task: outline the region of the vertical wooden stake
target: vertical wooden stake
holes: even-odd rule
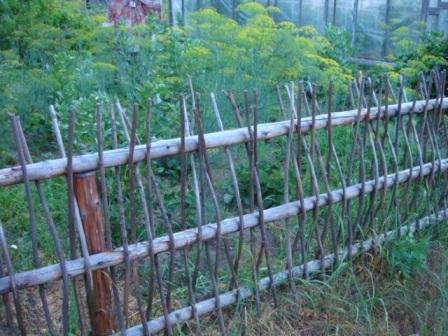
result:
[[[98,190],[95,171],[90,173],[74,174],[74,191],[77,199],[83,226],[86,236],[89,253],[92,254],[107,251],[105,239],[104,219]],[[92,272],[93,284],[93,298],[91,298],[91,306],[89,310],[92,327],[92,335],[96,336],[111,335],[115,329],[115,323],[113,311],[113,305],[110,276],[107,270],[100,270]]]

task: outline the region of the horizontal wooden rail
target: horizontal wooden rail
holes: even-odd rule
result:
[[[264,220],[266,224],[295,216],[302,211],[307,212],[315,208],[342,201],[345,193],[341,188],[331,192],[331,197],[326,193],[318,195],[317,200],[315,196],[305,198],[303,207],[298,200],[264,210]],[[396,175],[395,173],[378,179],[378,184],[373,180],[365,181],[364,194],[410,181],[422,176],[426,176],[434,172],[443,172],[448,170],[448,158],[441,160],[415,167],[411,170],[407,169],[400,172]],[[17,290],[50,282],[61,278],[62,274],[59,265],[55,264],[44,267],[16,274],[15,278]],[[111,252],[103,252],[89,256],[91,270],[101,269],[120,264],[124,262],[124,254],[121,248]],[[178,249],[195,244],[198,240],[198,230],[194,228],[174,233],[174,247]],[[149,257],[148,242],[142,242],[128,246],[130,260]],[[77,276],[85,273],[85,264],[82,257],[75,260],[67,261],[66,266],[69,276]],[[221,221],[221,235],[239,232],[239,217],[233,217]],[[170,240],[168,235],[153,239],[154,254],[170,251]],[[216,237],[217,224],[213,223],[202,226],[202,240],[209,240]],[[254,227],[259,224],[259,214],[255,212],[244,215],[244,224],[243,229]],[[362,183],[345,188],[346,199],[352,199],[358,197],[362,192]],[[0,295],[11,291],[11,279],[3,276],[0,280]]]
[[[27,174],[30,181],[46,179],[66,174],[67,158],[57,159],[44,161],[27,165]],[[249,138],[248,128],[244,127],[220,132],[209,133],[205,135],[205,142],[208,149],[221,147],[248,142]],[[153,142],[151,146],[151,158],[160,158],[180,154],[180,138],[174,139],[162,140]],[[259,124],[257,135],[258,139],[265,140],[288,134],[290,120],[272,123]],[[98,152],[73,157],[73,169],[74,173],[86,172],[98,169]],[[104,167],[113,167],[128,163],[129,152],[128,148],[104,151]],[[0,186],[12,185],[23,181],[22,167],[16,166],[0,169]],[[358,114],[357,110],[346,111],[333,113],[331,123],[332,127],[353,123],[356,119]],[[146,159],[146,145],[135,146],[133,158],[135,163]],[[190,136],[185,139],[186,152],[192,152],[197,150],[198,146],[197,136]],[[321,114],[316,117],[316,129],[327,127],[328,114]],[[379,112],[381,117],[385,115],[386,107],[371,107],[370,119],[376,119]],[[302,133],[311,129],[311,117],[304,117],[301,122]],[[387,107],[388,116],[392,117],[396,115],[399,110],[399,105],[395,104]],[[416,101],[414,112],[421,113],[425,108],[426,101]],[[408,114],[412,109],[414,103],[404,103],[401,107],[401,114]],[[429,101],[427,109],[432,110],[438,106],[438,101],[434,99]],[[442,108],[448,108],[448,99],[442,99]],[[362,110],[361,115],[362,120],[366,115],[367,110]]]
[[[389,241],[397,238],[397,233],[401,236],[414,233],[418,229],[426,228],[448,218],[448,209],[444,209],[437,213],[421,219],[417,222],[402,226],[397,230],[392,230],[380,235],[355,244],[351,245],[351,251],[353,255],[368,251]],[[254,295],[253,290],[245,287],[241,287],[220,295],[220,308],[231,306],[239,300],[244,300]],[[187,321],[193,318],[192,306],[188,306],[174,311],[169,314],[168,318],[170,325],[176,325]],[[320,260],[312,260],[306,263],[307,270],[309,274],[318,273],[324,268],[329,268],[334,264],[335,258],[335,254],[330,254],[324,257],[323,268]],[[195,304],[196,313],[201,316],[211,313],[217,309],[215,297],[202,301]],[[158,333],[166,328],[164,316],[147,322],[148,329],[150,333]],[[273,287],[277,287],[286,284],[288,280],[289,272],[283,271],[274,275]],[[304,277],[304,264],[291,268],[291,273],[294,278],[298,279]],[[125,335],[132,336],[137,336],[144,335],[142,325],[138,325],[127,330]],[[270,279],[267,277],[258,281],[260,291],[265,291],[271,287]],[[340,261],[346,259],[348,254],[346,246],[338,251]],[[115,336],[122,335],[118,332]]]

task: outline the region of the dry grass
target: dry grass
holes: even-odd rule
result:
[[[295,335],[299,336],[336,335],[420,335],[447,335],[448,329],[448,304],[448,232],[437,232],[429,232],[411,243],[410,248],[422,240],[428,240],[428,247],[424,252],[421,265],[412,264],[415,269],[410,276],[405,276],[401,270],[402,264],[393,264],[392,254],[397,253],[397,243],[391,244],[382,250],[365,254],[355,260],[352,269],[346,263],[332,272],[311,280],[298,283],[294,294],[287,286],[277,290],[279,305],[275,308],[269,295],[262,297],[259,316],[256,312],[254,302],[241,303],[237,308],[224,310],[230,335]],[[44,335],[45,322],[36,290],[26,290],[21,293],[22,301],[26,306],[26,321],[31,335]],[[60,326],[60,314],[61,302],[60,289],[57,284],[47,286],[50,309],[56,325]],[[215,314],[202,319],[200,328],[202,335],[219,335]],[[198,334],[197,326],[192,321],[176,329],[176,335]],[[130,296],[130,325],[139,324],[135,299]],[[76,326],[76,312],[73,311],[72,325]],[[401,263],[410,262],[405,257]]]
[[[420,335],[448,335],[448,305],[448,254],[445,236],[438,233],[437,240],[432,241],[426,251],[421,268],[415,270],[412,276],[406,277],[390,262],[389,249],[373,252],[357,258],[352,269],[343,265],[331,275],[321,275],[321,279],[300,282],[295,298],[288,287],[277,290],[279,302],[278,308],[274,308],[269,297],[265,296],[258,315],[253,304],[247,304],[238,311],[227,312],[228,332],[233,335],[274,335],[278,336],[289,335],[306,336],[329,335]],[[215,316],[210,316],[201,327],[202,335],[219,335]],[[178,330],[178,335],[193,334],[197,331],[192,323]]]

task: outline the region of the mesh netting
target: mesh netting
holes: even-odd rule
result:
[[[277,20],[288,20],[300,25],[312,25],[320,31],[324,31],[327,25],[332,24],[344,28],[351,33],[355,56],[378,59],[387,56],[394,47],[394,41],[402,37],[415,37],[423,31],[431,31],[448,32],[448,1],[428,0],[404,0],[400,1],[384,0],[269,0],[260,2],[266,5],[276,5],[280,8],[282,13],[276,16]],[[184,14],[186,18],[196,9],[213,6],[220,12],[239,20],[244,21],[244,15],[236,10],[241,0],[173,0],[173,8],[176,17],[182,17],[182,2],[184,6]]]

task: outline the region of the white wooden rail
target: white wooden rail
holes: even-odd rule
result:
[[[359,196],[362,192],[366,195],[378,190],[405,183],[411,180],[437,172],[443,172],[448,170],[448,157],[441,160],[414,167],[412,170],[408,169],[400,171],[398,175],[394,173],[378,179],[378,183],[374,180],[366,181],[362,191],[362,184],[356,184],[346,188],[345,193],[347,199],[353,199]],[[315,196],[305,198],[303,206],[299,200],[264,210],[264,221],[268,223],[277,221],[295,216],[302,211],[307,212],[315,208],[327,205],[331,202],[336,203],[343,201],[344,190],[340,189],[331,192],[331,200],[326,193],[320,194],[317,200]],[[15,274],[16,288],[20,289],[50,282],[62,278],[62,273],[59,265],[56,264]],[[121,248],[111,252],[103,252],[89,256],[91,270],[101,269],[120,264],[124,262],[124,254]],[[178,232],[174,234],[174,245],[176,249],[195,244],[198,240],[198,233],[196,228]],[[142,242],[128,246],[130,259],[139,259],[149,256],[148,242]],[[73,277],[85,273],[85,263],[83,257],[75,260],[67,261],[66,266],[69,276]],[[239,217],[227,218],[221,222],[221,235],[239,232]],[[155,254],[170,251],[170,238],[166,235],[153,240],[153,246]],[[216,222],[202,226],[202,237],[204,241],[216,238]],[[244,230],[259,225],[258,212],[244,214]],[[9,277],[2,277],[0,281],[0,295],[11,291],[11,281]]]
[[[351,245],[351,251],[353,255],[368,251],[377,246],[382,246],[385,242],[396,239],[397,235],[401,236],[415,232],[418,228],[422,229],[430,226],[448,218],[448,209],[444,209],[433,215],[428,216],[408,225],[403,225],[397,230],[392,230],[370,239]],[[231,306],[239,300],[244,300],[254,295],[253,290],[245,287],[239,287],[239,288],[220,295],[220,308]],[[306,269],[309,274],[318,273],[324,269],[329,268],[334,264],[335,258],[335,254],[329,254],[324,257],[324,263],[322,266],[320,260],[311,260],[306,263]],[[193,319],[193,311],[191,306],[175,310],[168,315],[169,324],[174,325]],[[212,298],[196,303],[195,307],[197,314],[201,316],[208,314],[216,310],[216,300]],[[148,328],[150,333],[156,333],[162,331],[166,326],[164,317],[160,317],[147,323]],[[277,287],[286,284],[288,280],[289,271],[275,273],[273,287]],[[304,277],[304,265],[300,265],[292,268],[291,273],[294,278],[298,279]],[[126,330],[126,335],[133,336],[143,335],[143,327],[139,325]],[[270,286],[270,282],[268,277],[258,280],[259,291],[266,291]],[[341,248],[338,253],[339,255],[338,261],[344,261],[347,257],[347,248]],[[115,336],[121,335],[118,332]]]
[[[448,218],[448,209],[444,209],[435,214],[428,216],[408,225],[403,225],[397,230],[392,230],[361,242],[351,245],[351,253],[354,255],[365,252],[382,245],[386,242],[408,234],[412,234],[418,229],[426,228]],[[254,295],[253,290],[245,287],[239,287],[239,288],[220,295],[220,307],[227,307],[233,305],[239,300],[244,300]],[[334,254],[325,255],[323,265],[321,265],[321,260],[311,260],[306,263],[306,269],[309,274],[317,273],[333,266],[336,259]],[[193,318],[192,306],[188,306],[174,311],[169,314],[169,323],[173,325],[188,321]],[[215,311],[217,307],[215,298],[212,298],[196,303],[195,308],[199,317]],[[163,316],[147,322],[149,332],[156,333],[166,329],[166,324]],[[288,280],[289,271],[275,273],[273,287],[277,287],[286,284]],[[304,264],[291,268],[292,277],[298,279],[304,276],[305,265]],[[129,328],[126,332],[127,336],[137,336],[144,335],[142,325]],[[266,291],[271,286],[269,277],[265,277],[258,281],[258,287],[260,291]],[[347,257],[347,247],[338,250],[338,260],[343,262]],[[115,336],[121,335],[120,333],[116,333]]]
[[[41,180],[66,174],[67,159],[63,158],[44,161],[27,165],[27,173],[30,181]],[[248,142],[250,137],[247,127],[219,132],[209,133],[205,135],[206,148],[210,149]],[[398,104],[371,108],[370,118],[384,117],[386,110],[389,117],[395,116],[399,110],[404,115],[410,112],[421,113],[425,110],[426,101],[422,100],[415,103],[401,103],[401,111]],[[160,158],[180,154],[180,138],[173,139],[161,140],[151,144],[151,158]],[[259,124],[257,135],[258,139],[265,140],[288,134],[290,120],[280,122]],[[73,157],[73,173],[78,173],[96,170],[98,166],[98,153],[91,153]],[[128,163],[129,152],[127,148],[104,151],[104,167],[113,167]],[[367,110],[363,109],[360,114],[357,110],[352,110],[332,113],[331,126],[334,127],[354,123],[359,113],[362,120],[367,114]],[[23,181],[23,176],[21,166],[0,169],[0,186],[12,185]],[[139,162],[146,159],[146,145],[135,146],[134,155],[134,162]],[[197,136],[186,137],[186,152],[192,152],[197,150],[198,146]],[[427,110],[433,110],[438,107],[440,100],[443,109],[448,108],[448,99],[439,100],[433,99],[428,101]],[[327,128],[328,118],[327,114],[316,115],[315,129]],[[311,117],[304,117],[301,121],[302,132],[310,131],[312,123]]]

